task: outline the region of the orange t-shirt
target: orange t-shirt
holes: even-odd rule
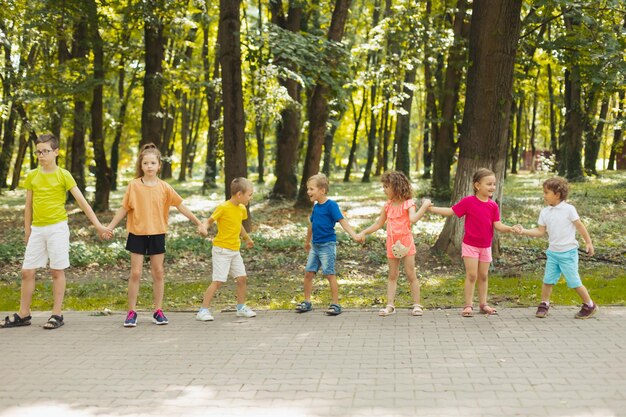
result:
[[[168,225],[169,210],[170,206],[177,206],[181,204],[183,200],[169,184],[159,179],[156,185],[152,186],[148,186],[142,182],[141,178],[137,178],[129,182],[127,189],[122,202],[122,206],[128,211],[127,216],[127,228],[128,232],[138,235],[154,235],[167,233]]]

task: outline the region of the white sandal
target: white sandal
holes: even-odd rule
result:
[[[384,308],[379,310],[378,315],[383,317],[395,314],[396,312],[395,306],[391,305],[388,305]]]
[[[415,316],[422,316],[423,314],[423,306],[422,306],[419,304],[414,304],[413,306],[412,315]]]

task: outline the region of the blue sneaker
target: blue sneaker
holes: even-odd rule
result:
[[[162,311],[163,310],[158,310],[157,309],[153,315],[153,322],[158,325],[164,325],[168,324],[168,320],[167,318]]]
[[[135,311],[131,310],[128,313],[124,323],[124,327],[136,327],[137,323],[137,314]]]

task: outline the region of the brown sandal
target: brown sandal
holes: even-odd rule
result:
[[[464,317],[473,317],[473,306],[471,305],[466,305],[461,313],[461,316]]]

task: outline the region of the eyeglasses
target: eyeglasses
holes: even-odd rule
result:
[[[55,150],[49,149],[45,149],[40,151],[40,150],[35,151],[36,155],[41,156],[46,156],[50,153],[54,151]]]

